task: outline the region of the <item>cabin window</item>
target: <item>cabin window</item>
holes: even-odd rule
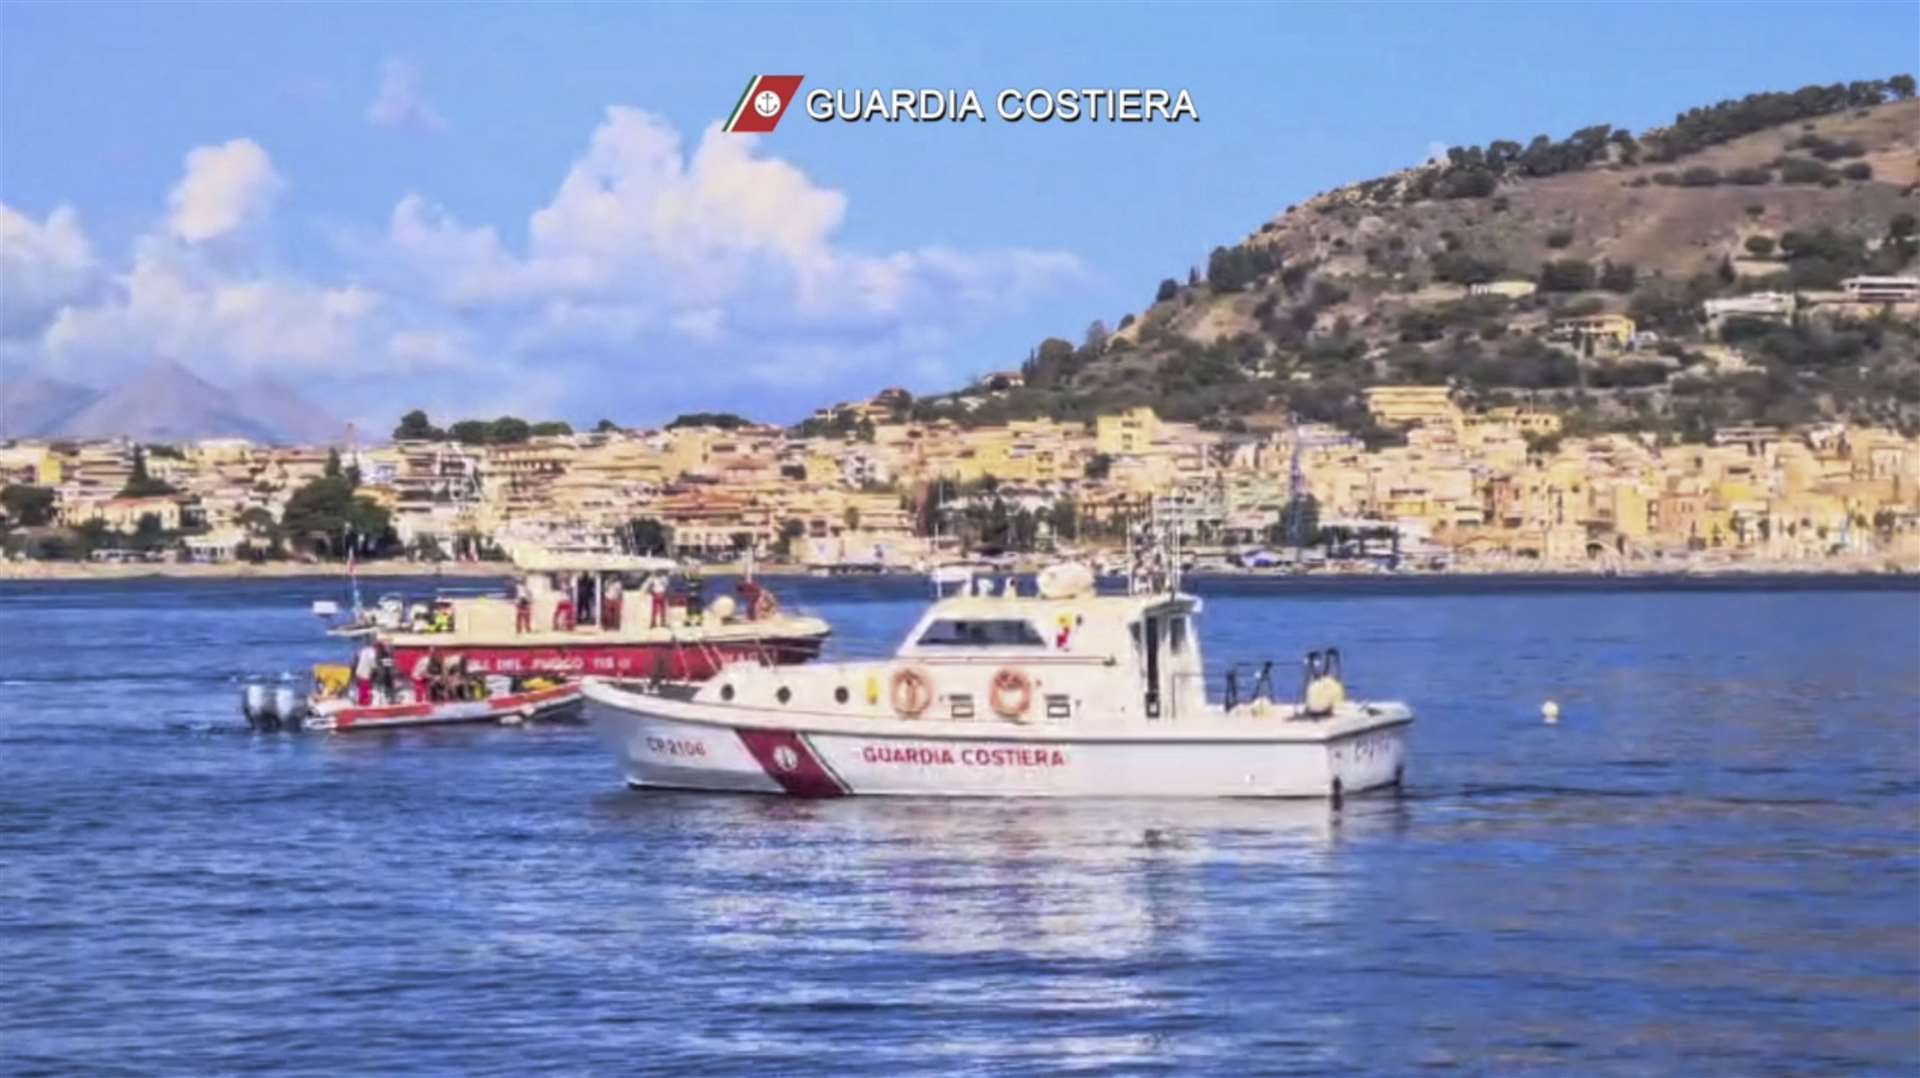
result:
[[[1186,641],[1187,619],[1183,617],[1168,618],[1169,640],[1169,647],[1171,654],[1178,655],[1184,652]]]
[[[916,641],[918,646],[958,647],[1043,646],[1044,642],[1028,621],[1013,619],[942,619],[931,623]]]

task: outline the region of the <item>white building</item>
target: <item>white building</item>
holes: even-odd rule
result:
[[[1863,275],[1844,279],[1841,284],[1848,296],[1857,302],[1907,302],[1920,300],[1920,277],[1867,276]]]

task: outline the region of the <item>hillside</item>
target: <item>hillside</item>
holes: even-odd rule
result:
[[[1920,168],[1920,104],[1903,78],[1751,97],[1681,114],[1673,126],[1636,135],[1597,124],[1558,142],[1546,137],[1453,149],[1446,160],[1328,192],[1282,211],[1232,247],[1216,248],[1205,271],[1164,281],[1153,303],[1109,334],[1097,324],[1082,344],[1046,341],[1023,364],[1027,387],[996,395],[966,415],[975,422],[1031,415],[1082,416],[1117,405],[1148,402],[1170,417],[1228,426],[1282,422],[1289,411],[1373,435],[1360,391],[1375,384],[1451,382],[1470,401],[1540,403],[1566,412],[1573,428],[1653,430],[1688,439],[1732,422],[1798,423],[1831,416],[1920,427],[1920,336],[1915,307],[1841,303],[1840,280],[1859,273],[1914,273]],[[1620,348],[1547,340],[1556,321],[1602,313],[1628,314],[1640,333]],[[1760,291],[1794,294],[1795,312],[1774,322],[1737,317],[1709,326],[1703,302]],[[1526,296],[1468,295],[1469,286],[1493,282],[1538,290]],[[926,414],[955,414],[951,401],[921,402]]]

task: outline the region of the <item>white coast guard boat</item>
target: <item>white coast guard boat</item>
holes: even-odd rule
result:
[[[590,679],[584,687],[590,716],[614,741],[630,785],[831,797],[853,794],[987,796],[1331,797],[1397,785],[1404,779],[1411,712],[1404,703],[1348,701],[1339,680],[1337,653],[1313,653],[1300,700],[1275,700],[1269,663],[1244,697],[1232,673],[1222,702],[1206,700],[1196,620],[1202,601],[1171,586],[1123,595],[1096,595],[1091,572],[1075,564],[1041,573],[1034,595],[976,579],[956,595],[939,596],[889,661],[794,666],[731,663],[702,685]]]

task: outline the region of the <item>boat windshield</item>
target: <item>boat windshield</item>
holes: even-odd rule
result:
[[[1044,641],[1027,621],[1018,619],[940,619],[930,624],[915,643],[920,646],[961,647],[1044,646]]]

